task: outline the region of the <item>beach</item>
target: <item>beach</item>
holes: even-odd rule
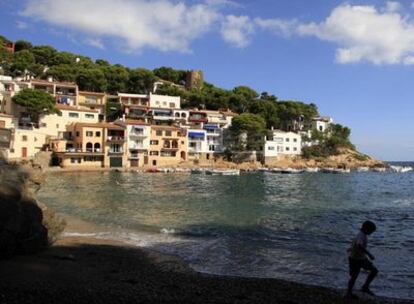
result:
[[[87,237],[64,236],[48,250],[29,256],[16,256],[9,260],[0,262],[0,303],[168,303],[315,303],[413,303],[413,301],[396,300],[381,298],[364,298],[358,301],[343,300],[344,291],[290,282],[282,280],[208,275],[195,272],[178,258],[135,247],[119,241]],[[96,233],[99,227],[65,216],[68,233],[74,229],[86,235],[92,231]]]

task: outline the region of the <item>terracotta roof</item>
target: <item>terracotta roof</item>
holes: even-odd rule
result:
[[[110,123],[74,123],[75,126],[88,127],[103,128],[107,128],[120,130],[124,130],[124,128],[118,125],[117,125]]]
[[[67,110],[71,111],[86,112],[99,113],[99,111],[97,110],[93,110],[83,107],[81,108],[70,106],[65,105],[61,104],[57,104],[55,107],[60,110]]]
[[[95,92],[83,91],[79,91],[78,94],[81,95],[94,95],[105,96],[106,94],[102,92]]]
[[[169,130],[181,130],[181,128],[173,126],[159,125],[151,125],[151,128],[154,129]]]
[[[46,84],[53,85],[57,85],[74,86],[78,86],[74,83],[70,82],[59,82],[53,81],[51,82],[47,80],[39,79],[32,79],[28,81],[24,81],[22,82],[31,83],[29,82],[34,83]]]
[[[126,123],[128,125],[144,125],[149,126],[149,124],[142,121],[132,120],[128,120],[128,119],[123,122]]]

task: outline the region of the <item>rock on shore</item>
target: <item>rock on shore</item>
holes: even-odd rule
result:
[[[32,192],[38,190],[44,177],[40,169],[30,165],[10,164],[1,159],[0,164],[0,258],[9,258],[17,253],[33,253],[43,249],[56,240],[56,236],[64,229],[64,222],[57,217],[52,210],[43,205],[39,204],[33,196]]]

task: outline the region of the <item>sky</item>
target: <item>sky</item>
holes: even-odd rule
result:
[[[129,66],[152,69],[162,66],[170,66],[177,69],[201,69],[207,82],[228,89],[244,84],[260,92],[265,91],[283,100],[297,100],[317,104],[320,114],[332,116],[334,121],[352,128],[352,140],[360,151],[382,160],[401,160],[412,161],[414,157],[414,84],[411,77],[414,71],[414,0],[389,1],[291,0],[247,0],[243,1],[223,0],[70,0],[0,0],[0,34],[12,40],[25,39],[36,45],[50,45],[58,49]]]

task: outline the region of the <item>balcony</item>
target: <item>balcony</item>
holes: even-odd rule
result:
[[[129,135],[130,138],[143,138],[148,137],[148,134],[145,132],[130,132]]]
[[[125,141],[125,138],[122,136],[108,136],[107,141],[108,142],[121,142]]]
[[[132,143],[130,141],[129,145],[129,149],[136,150],[141,150],[148,149],[142,144],[140,144]]]
[[[123,154],[124,152],[124,150],[122,149],[115,149],[111,148],[108,150],[108,154]]]
[[[205,117],[195,116],[190,116],[188,120],[191,122],[202,123],[207,123],[208,121],[209,120]]]
[[[129,159],[134,160],[138,160],[139,159],[139,155],[137,154],[133,154],[131,153],[129,157]]]

